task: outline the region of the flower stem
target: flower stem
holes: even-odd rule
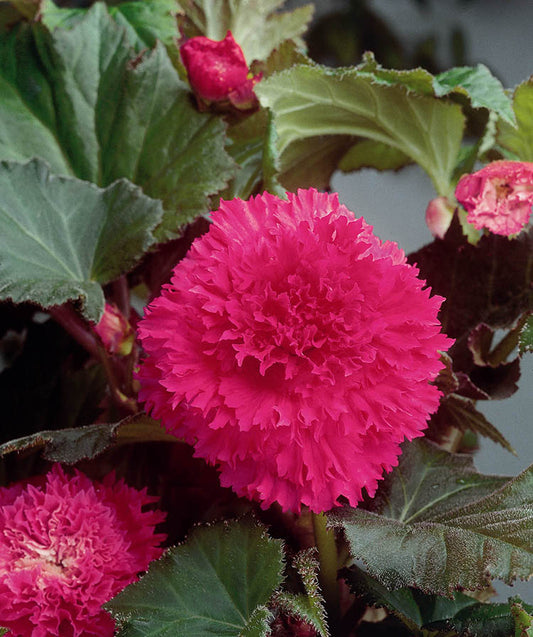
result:
[[[327,606],[330,629],[333,630],[340,617],[340,607],[339,592],[337,580],[338,560],[334,529],[327,529],[327,519],[324,513],[317,514],[312,512],[313,527],[315,536],[315,542],[319,555],[319,580],[324,597]]]
[[[75,310],[68,304],[51,307],[48,311],[52,318],[62,326],[88,353],[97,358],[99,357],[99,345],[98,340],[92,332],[87,322],[79,316]]]
[[[89,324],[76,313],[72,306],[65,304],[65,305],[52,307],[48,310],[53,319],[57,321],[64,329],[96,359],[100,361],[107,377],[109,388],[113,402],[122,415],[125,411],[128,415],[134,413],[138,410],[135,400],[127,396],[122,392],[113,363],[105,349],[101,344],[96,336],[92,332]]]

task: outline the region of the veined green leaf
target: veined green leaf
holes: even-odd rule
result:
[[[142,2],[136,1],[123,2],[108,8],[108,12],[118,24],[123,25],[128,34],[130,44],[139,51],[146,47],[154,47],[157,40],[168,46],[173,44],[175,39],[179,37],[176,16],[176,2],[172,0],[143,0]],[[50,31],[59,28],[64,29],[73,27],[85,17],[88,9],[59,7],[51,0],[41,0],[40,14],[41,20]],[[32,0],[22,0],[27,2]]]
[[[442,96],[454,92],[465,95],[470,99],[472,107],[477,108],[482,107],[494,112],[511,126],[515,125],[516,119],[512,107],[512,103],[499,80],[493,76],[489,69],[483,64],[479,64],[475,67],[455,67],[437,75],[432,82],[436,96]]]
[[[254,60],[266,60],[270,53],[288,39],[296,40],[299,44],[304,45],[300,37],[304,32],[313,14],[313,5],[309,4],[291,11],[277,12],[285,0],[216,0],[178,0],[178,4],[185,15],[181,16],[183,30],[188,36],[203,35],[214,40],[222,40],[229,29],[242,50],[249,65]]]
[[[404,623],[414,635],[423,634],[421,630],[424,625],[452,617],[465,608],[479,604],[477,600],[457,592],[452,599],[433,595],[426,595],[410,588],[403,588],[396,590],[390,590],[355,565],[341,572],[350,587],[351,592],[361,598],[364,602],[373,606],[383,607],[390,611]]]
[[[524,161],[533,161],[533,80],[529,79],[518,86],[515,90],[513,97],[513,106],[517,122],[516,128],[506,122],[502,121],[498,122],[498,128],[497,141],[504,150],[511,154],[508,158]]]
[[[479,637],[530,637],[529,628],[527,624],[533,610],[533,606],[524,603],[518,598],[510,598],[507,603],[478,603],[463,609],[454,616],[432,623],[430,627],[436,630],[448,631],[453,630],[455,634]]]
[[[323,135],[363,137],[386,145],[402,153],[421,166],[431,177],[439,194],[450,194],[452,173],[458,156],[463,132],[464,117],[459,106],[425,95],[417,95],[400,84],[391,85],[376,80],[370,72],[361,72],[358,68],[333,70],[316,65],[296,65],[257,84],[256,92],[263,106],[271,108],[277,130],[282,174],[286,166],[286,158],[294,144],[300,144],[302,162],[307,153],[303,140]]]
[[[344,528],[354,558],[364,559],[370,573],[389,589],[413,586],[426,592],[448,595],[460,588],[468,590],[486,586],[493,577],[509,582],[518,577],[527,579],[533,572],[533,467],[511,480],[476,473],[469,457],[450,454],[424,441],[405,444],[398,468],[386,477],[375,498],[365,510],[361,507],[332,514],[329,519]]]
[[[405,153],[381,142],[376,142],[368,139],[364,139],[354,144],[342,158],[337,167],[344,172],[349,172],[357,170],[361,168],[370,167],[380,170],[397,170],[412,162]]]
[[[7,36],[0,38],[0,92],[7,97],[0,101],[0,158],[20,161],[36,156],[46,159],[56,173],[73,175],[105,187],[119,178],[126,178],[141,186],[147,194],[164,201],[165,217],[158,231],[158,239],[163,240],[175,234],[182,225],[210,209],[210,197],[223,189],[237,168],[225,150],[225,126],[218,116],[198,113],[191,102],[189,87],[180,80],[162,44],[138,59],[129,43],[128,32],[111,18],[103,3],[97,2],[71,29],[57,29],[51,33],[41,24],[21,25]]]
[[[96,424],[56,430],[44,431],[10,441],[0,445],[0,457],[15,452],[29,450],[42,449],[42,457],[50,461],[72,464],[88,459],[93,459],[113,445],[120,444],[155,442],[165,442],[178,443],[179,439],[166,433],[158,422],[143,414],[138,414],[113,424]]]
[[[266,624],[265,605],[282,580],[282,543],[269,538],[264,527],[250,518],[209,527],[197,528],[184,544],[171,549],[158,561],[152,563],[148,572],[140,581],[129,586],[105,606],[124,625],[120,634],[130,637],[144,635],[170,637],[179,634],[194,637],[213,635],[220,637],[265,637],[266,631],[260,628]]]
[[[105,308],[102,286],[130,270],[155,241],[152,232],[161,220],[163,212],[160,203],[144,195],[140,189],[123,179],[104,189],[73,178],[53,176],[42,161],[34,160],[26,164],[0,162],[0,289],[0,299],[11,299],[15,302],[31,301],[45,307],[62,304],[70,300],[80,301],[82,311],[88,319],[97,322]]]

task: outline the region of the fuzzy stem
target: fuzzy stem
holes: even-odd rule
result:
[[[66,305],[58,306],[49,309],[50,315],[81,345],[95,358],[100,361],[106,374],[112,399],[120,412],[133,413],[137,412],[137,406],[134,400],[124,395],[120,388],[113,364],[107,352],[100,342],[97,336],[93,334],[88,323],[78,315],[70,305]]]
[[[100,361],[104,369],[107,378],[112,400],[117,408],[120,416],[122,417],[125,411],[129,415],[136,413],[138,410],[135,400],[125,395],[121,389],[112,361],[104,347],[100,345],[98,347]]]
[[[312,512],[313,527],[315,538],[315,542],[319,555],[319,580],[328,611],[328,616],[331,630],[333,630],[339,619],[340,613],[340,605],[338,583],[337,584],[338,557],[334,530],[327,528],[327,519],[324,513],[317,514]]]
[[[52,307],[48,311],[52,318],[57,322],[89,353],[96,358],[100,358],[99,347],[99,340],[92,332],[90,327],[87,322],[82,319],[70,305],[66,304],[64,305]]]
[[[130,313],[130,293],[126,276],[123,275],[111,284],[113,294],[113,298],[119,310],[128,321]]]

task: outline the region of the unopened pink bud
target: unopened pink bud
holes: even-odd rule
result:
[[[238,108],[243,110],[254,106],[257,101],[252,87],[261,79],[261,74],[251,76],[242,50],[233,37],[231,31],[228,31],[226,37],[221,41],[212,40],[204,36],[193,37],[183,44],[180,48],[181,57],[186,68],[190,85],[198,97],[207,102],[221,102],[228,101]]]
[[[443,238],[449,228],[454,212],[454,208],[447,198],[443,196],[432,199],[429,203],[426,210],[426,223],[433,236],[440,238]]]
[[[117,307],[106,302],[104,313],[98,324],[93,328],[102,341],[106,349],[111,353],[125,356],[131,353],[135,336],[132,327]]]

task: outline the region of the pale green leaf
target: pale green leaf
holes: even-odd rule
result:
[[[388,69],[381,66],[377,61],[373,53],[368,51],[363,54],[363,61],[356,68],[359,74],[373,80],[378,83],[391,86],[397,85],[401,85],[410,91],[420,95],[434,96],[434,92],[433,81],[434,77],[426,70],[420,67],[413,69]]]
[[[432,82],[436,96],[443,96],[453,92],[465,95],[470,99],[472,107],[477,108],[484,107],[496,113],[501,119],[514,126],[516,121],[511,102],[499,80],[493,76],[489,69],[483,64],[479,64],[475,67],[455,67],[437,75]]]
[[[449,595],[455,589],[474,589],[486,586],[493,577],[509,582],[518,577],[527,579],[533,572],[533,468],[528,469],[512,480],[475,473],[470,457],[449,454],[426,442],[419,442],[405,444],[398,468],[386,477],[375,499],[370,504],[371,511],[360,508],[332,514],[329,519],[343,527],[350,545],[353,557],[363,559],[370,573],[389,589],[413,586],[427,592]]]
[[[256,92],[263,106],[272,108],[277,132],[282,174],[286,168],[286,159],[294,144],[299,144],[301,156],[309,156],[303,140],[325,135],[337,136],[345,144],[345,136],[363,137],[386,145],[402,153],[421,166],[431,177],[439,194],[450,194],[452,186],[450,182],[459,151],[463,133],[464,117],[459,106],[425,95],[417,95],[401,84],[390,85],[376,80],[370,72],[360,72],[357,68],[333,70],[316,65],[298,65],[268,78],[256,86]]]
[[[70,300],[80,301],[82,311],[88,319],[98,322],[104,307],[102,286],[131,269],[155,241],[152,232],[160,221],[163,213],[160,202],[150,199],[138,188],[123,179],[104,189],[76,179],[51,175],[45,164],[37,159],[25,165],[0,161],[0,298],[11,299],[15,302],[31,301],[45,307],[62,304]]]
[[[514,127],[507,123],[502,121],[498,122],[498,128],[497,141],[504,150],[510,153],[509,158],[524,161],[533,161],[533,79],[529,79],[521,84],[515,89],[513,97],[513,106],[518,126]]]
[[[268,538],[265,527],[250,519],[236,521],[196,529],[185,543],[169,550],[159,561],[152,563],[147,574],[138,582],[129,586],[105,606],[123,625],[121,635],[171,637],[182,635],[189,637],[206,637],[211,634],[220,637],[263,637],[266,617],[264,606],[282,580],[282,542]]]
[[[355,143],[342,158],[338,164],[338,168],[344,172],[349,172],[368,167],[374,168],[381,171],[390,170],[397,170],[405,166],[411,162],[410,158],[404,153],[386,144],[366,139]]]
[[[309,4],[291,11],[281,12],[277,11],[285,0],[216,0],[178,0],[178,4],[186,15],[184,19],[185,30],[188,36],[202,34],[213,40],[223,40],[229,29],[242,50],[249,65],[254,60],[266,60],[271,52],[280,46],[284,40],[291,39],[303,44],[300,37],[304,32],[313,14],[313,5]]]
[[[177,9],[175,0],[144,0],[124,2],[108,8],[109,13],[117,23],[123,26],[126,30],[130,44],[138,50],[147,47],[153,47],[158,40],[167,46],[173,45],[175,40],[179,35],[175,13]],[[51,0],[41,0],[40,16],[43,23],[49,30],[71,28],[83,19],[88,11],[84,8],[73,8],[59,7]],[[22,0],[27,3],[33,0]]]

